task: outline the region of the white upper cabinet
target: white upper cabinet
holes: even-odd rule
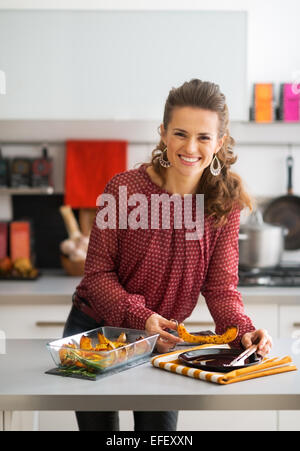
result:
[[[111,11],[0,10],[0,69],[6,73],[6,95],[0,97],[0,119],[103,119],[156,119],[162,117],[164,104],[170,89],[194,78],[217,82],[227,98],[232,120],[247,120],[247,74],[246,68],[247,50],[246,46],[247,12],[231,11]]]

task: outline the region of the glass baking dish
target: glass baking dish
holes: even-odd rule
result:
[[[146,332],[141,330],[105,326],[50,342],[46,345],[57,367],[65,374],[80,373],[90,375],[102,373],[117,368],[119,368],[148,355],[152,353],[159,334],[150,335]],[[126,343],[117,340],[125,333]],[[107,351],[101,348],[106,347],[105,342],[107,342]],[[115,350],[110,347],[115,345]]]

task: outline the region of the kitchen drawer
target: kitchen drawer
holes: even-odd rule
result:
[[[27,338],[58,338],[62,336],[63,328],[71,307],[71,304],[65,304],[27,305],[0,305],[0,330],[4,332],[7,338],[18,338],[22,339]]]
[[[177,431],[226,431],[230,430],[235,431],[275,431],[277,426],[277,417],[276,412],[264,411],[179,411]],[[75,412],[65,411],[42,411],[40,412],[13,412],[11,426],[11,430],[16,431],[28,431],[32,430],[47,431],[78,431]],[[280,412],[280,430],[299,430],[300,412]],[[134,428],[133,411],[119,411],[120,431],[133,431]],[[0,420],[0,431],[2,426],[2,414]]]
[[[133,431],[134,429],[134,422],[133,411],[119,411],[120,431]]]
[[[279,306],[280,318],[279,326],[280,330],[280,338],[293,338],[300,341],[300,306]],[[300,343],[298,347],[300,353]]]
[[[179,411],[177,429],[179,431],[220,431],[218,430],[249,431],[268,430],[275,431],[277,426],[277,419],[276,412],[258,411]],[[119,411],[120,423],[120,431],[132,431],[134,427],[133,413],[130,411]]]
[[[5,412],[6,421],[10,421],[10,426],[6,425],[10,431],[77,431],[78,429],[74,411],[14,411],[12,412]],[[2,412],[0,412],[1,416],[0,431],[3,426],[3,417]]]
[[[280,338],[286,338],[293,339],[292,347],[288,353],[293,357],[294,353],[300,354],[300,305],[298,306],[279,306],[280,317],[279,326],[280,334]],[[300,411],[281,411],[278,415],[278,422],[280,431],[300,431]]]
[[[279,413],[278,411],[279,417],[279,431],[300,431],[300,412],[298,411],[280,411]]]
[[[78,428],[75,413],[74,411],[39,411],[38,414],[38,431],[78,431]]]
[[[36,411],[14,411],[12,412],[5,412],[6,420],[10,422],[10,426],[5,426],[10,428],[7,430],[14,431],[38,431],[38,423],[39,413]]]
[[[277,417],[276,412],[270,411],[180,411],[179,413],[177,430],[180,431],[275,431],[277,426]]]

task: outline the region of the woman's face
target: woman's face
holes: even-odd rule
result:
[[[173,175],[175,175],[174,170],[178,174],[185,176],[191,176],[196,179],[201,176],[205,168],[209,166],[213,158],[213,154],[218,152],[222,146],[225,136],[218,140],[218,117],[217,113],[213,111],[190,107],[176,107],[173,112],[171,121],[166,132],[162,123],[161,128],[161,135],[164,142],[167,147],[167,156],[173,168]]]

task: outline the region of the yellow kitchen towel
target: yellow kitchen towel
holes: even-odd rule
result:
[[[290,356],[286,356],[282,358],[275,357],[273,358],[264,358],[261,363],[245,368],[234,370],[228,373],[210,372],[190,367],[185,366],[176,358],[183,352],[209,347],[215,347],[217,346],[205,345],[182,350],[177,350],[173,352],[153,357],[151,361],[153,366],[159,368],[186,376],[215,383],[224,385],[260,377],[297,370],[296,366],[292,364],[292,360]]]

